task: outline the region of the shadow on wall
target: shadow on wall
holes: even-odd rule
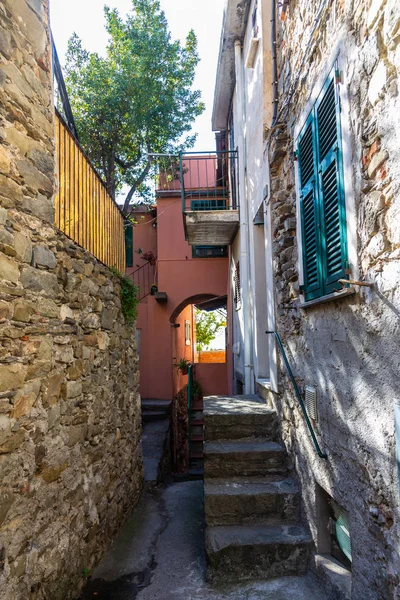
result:
[[[307,319],[302,318],[300,322],[293,316],[293,331],[300,331],[298,336],[286,336],[285,348],[291,365],[300,385],[315,385],[318,395],[318,414],[316,432],[323,449],[328,452],[328,461],[322,461],[317,457],[300,411],[292,408],[297,405],[287,376],[281,373],[282,397],[278,401],[280,411],[284,418],[282,424],[283,438],[296,462],[296,467],[302,481],[303,495],[313,531],[316,537],[315,480],[340,504],[349,511],[354,570],[353,595],[368,600],[394,598],[400,584],[400,560],[396,549],[399,537],[397,470],[395,457],[393,400],[400,397],[398,349],[400,340],[400,320],[377,297],[371,296],[367,302],[356,297],[321,306],[307,312]],[[371,565],[373,565],[373,586],[371,586]]]

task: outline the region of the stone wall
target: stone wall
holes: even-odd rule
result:
[[[274,265],[277,314],[277,325],[299,384],[316,386],[318,397],[317,435],[329,456],[327,462],[317,457],[283,368],[280,372],[280,394],[275,396],[275,403],[283,418],[283,437],[293,456],[302,484],[306,511],[317,548],[321,552],[318,512],[317,483],[349,512],[353,558],[352,583],[352,600],[386,600],[400,597],[400,565],[398,553],[399,528],[397,474],[395,455],[393,402],[400,397],[399,372],[400,313],[400,103],[398,92],[400,63],[400,8],[397,0],[341,0],[314,3],[307,0],[291,0],[284,19],[280,21],[279,48],[280,125],[269,134],[268,143],[271,172]],[[346,98],[341,115],[346,133],[344,142],[349,161],[345,166],[355,210],[347,212],[350,235],[350,265],[353,278],[374,282],[374,289],[355,288],[355,295],[304,309],[300,308],[298,249],[296,231],[295,149],[294,130],[323,72],[334,58],[338,41],[343,68],[341,91]]]
[[[126,325],[122,314],[118,280],[89,253],[78,247],[53,227],[54,138],[51,69],[47,0],[3,0],[0,6],[0,332],[1,339],[0,358],[0,597],[5,600],[40,599],[65,600],[76,597],[85,576],[102,556],[128,511],[137,502],[143,475],[140,436],[141,428],[135,327]]]

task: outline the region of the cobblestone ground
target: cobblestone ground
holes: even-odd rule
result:
[[[323,600],[324,596],[310,577],[286,577],[267,582],[257,582],[240,586],[225,587],[221,590],[210,586],[205,582],[206,566],[204,548],[203,482],[196,481],[170,484],[167,488],[150,488],[145,491],[133,516],[128,520],[108,554],[99,566],[81,598],[85,600],[275,600]]]

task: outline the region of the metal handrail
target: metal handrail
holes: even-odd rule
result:
[[[289,363],[284,349],[279,335],[276,331],[266,331],[265,334],[273,334],[277,341],[280,350],[288,373],[294,389],[309,430],[317,452],[320,458],[328,459],[327,453],[322,452],[316,437],[313,427],[309,418],[298,386]]]
[[[135,284],[140,287],[138,298],[139,301],[151,294],[151,287],[155,282],[155,271],[156,265],[151,265],[148,261],[134,271],[127,275],[127,277],[131,278]]]
[[[187,387],[188,393],[188,457],[190,461],[191,434],[191,414],[193,399],[193,365],[189,363],[188,370],[188,389]]]

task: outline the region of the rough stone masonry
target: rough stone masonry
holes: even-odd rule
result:
[[[279,28],[280,126],[272,132],[269,142],[271,173],[275,284],[277,303],[277,326],[288,352],[290,362],[301,386],[312,385],[317,391],[318,405],[317,434],[329,456],[326,462],[317,457],[283,370],[282,397],[274,399],[283,419],[283,437],[294,458],[301,480],[307,516],[318,552],[326,552],[321,541],[324,526],[319,516],[318,490],[322,488],[349,512],[352,549],[352,600],[389,600],[400,598],[400,566],[398,548],[400,521],[394,431],[393,402],[399,397],[400,289],[400,148],[399,137],[400,7],[397,0],[339,0],[316,3],[303,0],[292,0]],[[321,77],[338,57],[339,75],[342,98],[343,147],[348,159],[345,174],[349,181],[354,204],[346,216],[349,225],[350,265],[355,278],[375,283],[373,290],[357,287],[354,295],[304,309],[299,306],[299,248],[296,226],[295,164],[292,153],[296,150],[295,126],[306,117],[307,102],[321,90]]]
[[[122,316],[118,282],[108,269],[87,252],[73,243],[53,226],[54,160],[54,135],[50,45],[47,0],[2,0],[0,7],[0,442],[0,597],[4,600],[37,599],[66,600],[75,596],[85,577],[102,556],[129,509],[135,505],[141,489],[143,474],[140,438],[141,430],[138,385],[138,362],[134,326],[126,325]]]

